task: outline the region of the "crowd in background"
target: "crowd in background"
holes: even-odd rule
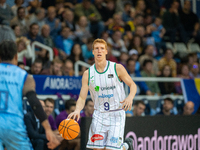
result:
[[[127,70],[131,77],[178,77],[188,79],[196,78],[200,77],[200,69],[198,54],[197,52],[191,53],[185,53],[180,51],[177,53],[172,49],[166,46],[166,42],[174,43],[180,42],[186,45],[189,43],[200,43],[200,27],[199,20],[196,14],[191,11],[191,1],[185,1],[182,5],[179,0],[122,0],[53,0],[49,1],[45,0],[14,0],[12,1],[0,0],[0,41],[7,39],[15,40],[18,48],[18,64],[21,68],[26,69],[28,73],[36,75],[39,74],[43,75],[74,76],[74,65],[78,60],[83,61],[91,65],[94,63],[94,57],[92,53],[92,44],[95,38],[103,38],[108,44],[108,49],[107,60],[113,61],[122,64]],[[136,82],[138,87],[137,94],[157,95],[170,94],[182,94],[180,83],[148,82]],[[48,60],[50,56],[47,49],[36,46],[34,50],[30,47],[35,40],[53,49],[53,61]],[[79,67],[79,76],[87,69],[84,67]]]

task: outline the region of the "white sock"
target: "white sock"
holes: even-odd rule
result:
[[[125,148],[127,150],[129,149],[129,145],[127,143],[123,143],[123,145]]]

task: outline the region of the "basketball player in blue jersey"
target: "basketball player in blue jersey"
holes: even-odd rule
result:
[[[24,94],[26,96],[36,116],[42,124],[45,130],[48,141],[48,148],[52,149],[58,146],[59,142],[54,135],[48,122],[47,117],[36,95],[35,90],[35,82],[32,76],[28,75],[25,71],[16,66],[17,62],[17,47],[15,43],[11,41],[3,41],[0,45],[0,150],[4,150],[3,145],[5,145],[8,150],[31,150],[32,146],[27,135],[26,127],[23,119],[24,117],[22,105],[22,98]]]
[[[94,109],[93,117],[89,132],[89,137],[87,147],[96,150],[133,150],[133,142],[131,138],[126,138],[123,144],[125,121],[125,110],[131,110],[132,106],[133,99],[136,93],[136,85],[128,74],[126,70],[121,64],[117,64],[113,62],[106,60],[107,48],[107,44],[104,40],[100,39],[96,39],[93,43],[93,52],[95,60],[95,64],[85,71],[82,78],[82,86],[79,97],[77,102],[75,111],[67,117],[79,120],[80,116],[80,112],[84,106],[88,91],[90,90],[91,97],[94,103]],[[130,94],[126,98],[123,83],[124,81],[130,88]]]

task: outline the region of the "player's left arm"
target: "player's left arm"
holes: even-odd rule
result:
[[[120,103],[124,103],[123,104],[122,108],[125,110],[129,110],[127,109],[131,110],[132,106],[133,99],[135,96],[137,89],[136,85],[133,81],[131,77],[129,75],[124,67],[120,64],[116,64],[116,68],[117,74],[120,80],[121,80],[130,87],[130,92],[127,98]]]

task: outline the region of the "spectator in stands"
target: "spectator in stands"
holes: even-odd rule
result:
[[[173,54],[172,50],[168,48],[165,53],[165,55],[158,61],[158,65],[160,72],[165,65],[169,65],[171,67],[172,71],[172,76],[175,77],[176,77],[177,73],[177,65],[174,59],[173,58]]]
[[[0,24],[4,24],[9,25],[10,21],[13,19],[14,15],[9,5],[6,4],[6,0],[0,0]]]
[[[57,130],[57,127],[54,119],[52,115],[52,113],[54,109],[54,99],[50,98],[46,98],[44,101],[45,105],[45,111],[48,117],[48,120],[50,124],[51,128],[53,131]]]
[[[180,17],[178,12],[179,2],[175,1],[171,4],[171,6],[163,15],[163,25],[166,30],[166,35],[168,35],[170,39],[168,40],[172,43],[173,43],[177,40],[175,39],[176,37],[176,33],[178,32],[180,35],[182,42],[187,43],[187,41],[185,31],[183,27],[183,26],[180,21]]]
[[[37,8],[35,12],[36,13],[34,13],[30,16],[29,21],[30,24],[35,23],[37,23],[39,26],[39,33],[41,33],[42,26],[45,25],[45,21],[44,20],[46,12],[44,8]]]
[[[137,50],[139,55],[141,55],[143,52],[144,45],[143,44],[143,39],[138,35],[134,35],[131,41],[128,49],[130,50],[131,49],[136,49]]]
[[[50,34],[52,37],[56,37],[58,34],[58,33],[61,29],[61,24],[60,20],[56,18],[56,10],[54,6],[50,6],[49,8],[48,6],[47,14],[47,18],[45,18],[45,23],[49,25],[50,27]]]
[[[127,117],[134,116],[144,116],[144,112],[146,107],[145,103],[141,100],[138,100],[137,102],[136,100],[133,106],[133,110],[131,111],[127,111],[126,114]]]
[[[166,31],[162,24],[162,19],[160,17],[156,17],[154,23],[148,26],[147,27],[147,33],[151,35],[154,38],[158,54],[162,54],[160,52],[160,48],[162,48],[165,52],[166,48],[165,43],[163,41],[163,39],[162,39]]]
[[[92,52],[93,49],[92,46],[94,39],[93,38],[89,38],[87,41],[87,43],[82,45],[81,47],[82,51],[82,55],[83,55],[85,61],[88,62],[88,59],[94,58],[94,56]]]
[[[17,66],[24,70],[25,70],[25,64],[23,62],[19,62],[19,60]]]
[[[151,14],[151,16],[156,17],[160,15],[160,5],[159,4],[160,0],[147,0],[145,1],[146,3],[146,10],[147,14]]]
[[[128,1],[124,3],[124,10],[122,16],[122,18],[124,22],[128,22],[128,21],[132,20],[131,15],[131,11],[132,5],[130,1]]]
[[[158,82],[159,88],[161,92],[162,95],[169,94],[171,94],[176,93],[175,86],[174,82]],[[169,65],[165,65],[161,71],[161,75],[158,77],[172,77],[172,71],[170,66]]]
[[[118,57],[119,55],[120,57],[121,52],[127,52],[127,47],[126,49],[125,44],[123,40],[122,39],[122,32],[121,32],[118,30],[117,30],[113,32],[112,37],[112,38],[110,37],[108,38],[107,43],[110,43],[108,44],[112,45],[114,52],[115,50],[114,56]]]
[[[80,114],[81,117],[92,117],[94,110],[94,104],[92,100],[93,99],[89,99],[87,100],[86,100],[85,104],[84,109]]]
[[[199,72],[200,68],[199,70],[199,64],[196,62],[195,61],[190,69],[190,73],[189,73],[192,78],[200,78],[200,73]]]
[[[38,8],[41,7],[41,1],[43,0],[24,0],[24,3],[22,5],[23,7],[27,7],[30,13],[33,13],[37,7]]]
[[[8,40],[15,41],[16,39],[15,35],[11,27],[9,26],[7,25],[9,24],[4,24],[5,22],[2,24],[1,22],[0,25],[0,34],[1,34],[0,38],[0,42],[5,41],[3,40]]]
[[[136,15],[139,14],[145,16],[146,12],[145,13],[146,5],[144,0],[138,0],[136,3],[135,10],[136,8]]]
[[[41,124],[39,120],[34,114],[32,111],[25,114],[24,119],[27,131],[29,137],[31,142],[34,149],[35,150],[48,150],[47,145],[48,141],[45,134],[45,131]],[[41,99],[40,102],[44,110],[45,110],[45,105],[43,101]]]
[[[118,63],[118,61],[116,57],[112,54],[112,45],[108,43],[107,46],[107,52],[106,59],[110,61]]]
[[[174,103],[172,99],[170,98],[166,98],[164,99],[163,110],[162,108],[161,112],[157,113],[157,115],[163,115],[167,116],[174,115],[171,111],[174,106]]]
[[[152,73],[156,75],[160,74],[159,73],[158,66],[158,62],[153,56],[154,51],[155,47],[152,45],[147,45],[144,52],[145,52],[143,56],[142,54],[139,59],[140,64],[142,65],[144,61],[144,60],[148,59],[152,61],[153,63],[153,72]]]
[[[81,16],[79,19],[79,20],[76,25],[76,29],[75,34],[77,36],[81,42],[86,43],[87,43],[87,39],[92,37],[91,32],[90,34],[89,24],[86,17],[85,16]]]
[[[183,25],[185,32],[186,30],[187,39],[194,38],[198,41],[196,42],[200,42],[199,39],[200,41],[200,33],[198,32],[200,27],[199,20],[197,15],[191,11],[191,2],[188,0],[186,0],[184,3],[183,8],[180,12],[180,20]]]
[[[122,19],[122,15],[119,13],[115,13],[113,16],[113,23],[111,23],[108,27],[108,31],[109,29],[110,34],[114,34],[115,31],[120,31],[122,35],[123,34],[125,33],[125,24]]]
[[[17,11],[17,16],[12,19],[10,23],[10,26],[17,25],[21,26],[20,27],[20,28],[22,35],[26,35],[28,33],[29,27],[29,22],[25,17],[25,8],[23,7],[19,7]]]
[[[13,25],[12,28],[14,32],[16,38],[20,38],[22,35],[20,28],[20,26],[18,25]]]
[[[58,49],[60,49],[60,55],[61,55],[63,60],[65,60],[67,57],[68,56],[71,54],[72,47],[74,43],[69,37],[71,33],[70,28],[68,27],[63,27],[61,31],[61,34],[57,36],[55,40],[55,44]]]
[[[86,16],[87,18],[90,22],[90,29],[91,33],[95,36],[100,37],[102,32],[104,31],[104,25],[102,21],[101,20],[101,16],[98,11],[93,4],[92,5],[90,0],[83,0],[83,2],[76,5],[75,8],[75,14],[78,18],[82,16]]]
[[[73,76],[74,74],[74,69],[73,62],[69,59],[67,59],[64,64],[63,67],[63,71],[62,71],[64,76]]]
[[[22,38],[18,38],[16,41],[17,47],[18,54],[17,52],[18,56],[18,61],[20,62],[24,62],[26,66],[26,59],[29,59],[33,57],[33,53],[30,45],[30,41],[25,37],[20,37]]]
[[[183,110],[183,114],[181,114],[187,116],[192,115],[192,114],[194,111],[194,103],[191,101],[189,101],[184,105]]]
[[[62,76],[62,71],[61,70],[63,63],[60,59],[56,58],[58,59],[54,59],[50,68],[46,69],[44,69],[41,73],[41,74],[46,75],[53,75]]]
[[[33,64],[32,63],[31,69],[27,72],[30,74],[35,75],[39,75],[40,74],[42,70],[43,64],[42,60],[37,58],[37,60],[36,58]]]
[[[141,77],[141,75],[139,71],[136,72],[135,69],[135,61],[133,59],[129,58],[127,61],[127,71],[131,77]],[[137,86],[137,94],[139,94],[144,93],[148,95],[152,95],[152,94],[145,82],[141,81],[142,82],[135,82]]]
[[[129,57],[134,60],[136,64],[135,65],[135,71],[140,71],[140,63],[138,61],[138,51],[134,49],[131,49],[129,52]]]
[[[23,0],[15,0],[15,6],[14,4],[11,8],[14,15],[15,16],[17,16],[17,12],[18,8],[22,6],[23,2]],[[25,10],[25,15],[28,15],[28,11],[26,7]]]
[[[152,60],[150,60],[146,59],[145,61],[144,59],[143,66],[143,70],[141,72],[141,76],[144,77],[156,77],[156,76],[153,72],[152,74],[153,70],[153,64]],[[151,92],[156,95],[160,95],[160,90],[157,82],[153,82],[149,81],[151,82],[146,81],[146,83]]]
[[[44,44],[52,48],[54,47],[54,43],[52,37],[50,35],[50,29],[49,25],[46,24],[42,26],[41,33],[42,39],[43,37]]]
[[[129,57],[128,53],[124,52],[122,52],[119,58],[119,63],[123,65],[126,69],[127,66],[127,61],[129,58]]]
[[[68,28],[69,26],[70,30],[74,32],[76,30],[74,16],[74,12],[73,11],[69,9],[65,9],[63,13],[62,12],[63,22]]]

